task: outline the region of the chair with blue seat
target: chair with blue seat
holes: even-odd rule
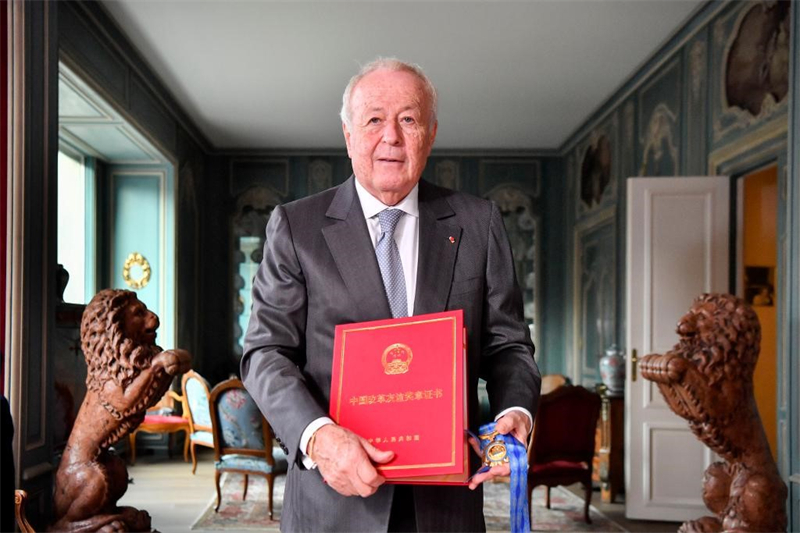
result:
[[[230,379],[217,384],[210,393],[211,417],[214,439],[215,461],[215,480],[217,495],[215,511],[219,510],[221,499],[220,477],[223,472],[239,473],[244,475],[243,499],[246,499],[249,475],[258,475],[266,478],[268,486],[268,508],[270,521],[273,517],[273,489],[275,476],[285,473],[288,465],[286,456],[281,449],[273,446],[273,434],[271,428],[256,404],[239,379]]]
[[[182,381],[182,391],[185,404],[185,412],[188,416],[190,428],[189,438],[192,463],[192,475],[197,471],[196,445],[214,448],[214,442],[212,428],[211,414],[209,403],[210,388],[208,382],[199,374],[192,370],[184,374]]]

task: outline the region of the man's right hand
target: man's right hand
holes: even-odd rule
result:
[[[333,424],[328,424],[319,428],[315,434],[309,455],[317,464],[324,479],[329,486],[344,496],[358,495],[362,497],[367,497],[375,493],[380,485],[385,482],[385,478],[378,473],[373,463],[382,464],[392,460],[395,452],[379,450],[363,438],[340,426]]]

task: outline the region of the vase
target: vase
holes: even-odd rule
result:
[[[622,350],[618,349],[616,345],[613,345],[605,351],[605,355],[600,359],[599,366],[601,379],[610,392],[619,393],[624,392],[625,382],[625,359]]]
[[[64,302],[64,293],[69,280],[69,272],[65,269],[63,265],[59,263],[56,268],[56,294],[58,302]]]

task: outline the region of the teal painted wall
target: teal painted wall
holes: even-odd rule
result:
[[[787,483],[790,474],[800,472],[800,402],[798,392],[800,388],[798,282],[800,278],[800,240],[797,148],[798,116],[798,11],[793,4],[790,49],[784,49],[794,66],[788,76],[789,96],[764,96],[756,113],[734,103],[733,93],[726,88],[730,51],[751,10],[765,7],[760,2],[712,1],[706,4],[587,120],[561,148],[565,168],[566,198],[565,238],[567,254],[564,282],[567,305],[565,321],[566,368],[571,375],[589,386],[597,380],[597,372],[587,372],[598,348],[591,346],[596,332],[585,333],[588,324],[614,322],[617,342],[625,338],[625,256],[626,178],[630,176],[664,176],[730,175],[734,179],[764,165],[777,165],[780,195],[778,218],[779,290],[784,299],[779,311],[778,368],[778,465]],[[593,287],[593,280],[581,259],[588,255],[616,258],[616,301],[614,306],[597,307],[602,291]],[[800,531],[800,484],[792,484],[789,504],[791,531]],[[615,238],[603,238],[589,244],[587,235],[601,231],[608,221],[600,214],[615,209],[616,227]],[[608,180],[602,193],[593,195],[593,183],[585,171],[587,161],[595,172],[606,170]],[[775,42],[786,43],[787,34],[779,30]],[[606,165],[598,152],[610,158]],[[795,140],[786,141],[790,131]]]
[[[782,230],[781,255],[785,304],[781,309],[783,374],[778,389],[784,405],[780,415],[784,429],[778,455],[782,473],[800,472],[800,398],[800,333],[800,287],[800,226],[796,137],[787,143],[787,117],[795,133],[800,126],[797,102],[798,9],[793,9],[791,33],[793,72],[789,79],[791,98],[776,103],[755,117],[727,104],[722,89],[726,54],[746,12],[755,2],[709,1],[575,131],[555,154],[455,154],[433,153],[424,178],[435,181],[440,162],[440,179],[457,180],[458,188],[480,195],[503,182],[533,188],[529,174],[512,166],[481,181],[482,161],[491,159],[538,160],[539,193],[530,204],[542,221],[541,250],[542,337],[536,352],[544,373],[570,373],[589,385],[597,379],[594,363],[600,341],[576,343],[576,318],[584,308],[592,310],[586,323],[611,321],[614,341],[624,340],[624,254],[626,177],[640,175],[699,175],[724,171],[736,174],[769,160],[778,162],[783,196],[779,221]],[[59,34],[61,49],[147,130],[158,145],[175,158],[177,178],[178,269],[178,344],[195,352],[195,368],[215,382],[236,371],[234,344],[234,276],[232,224],[240,196],[253,186],[263,186],[283,202],[309,195],[324,185],[341,183],[351,174],[345,151],[295,154],[254,151],[245,155],[215,153],[107,16],[92,2],[65,2],[59,8]],[[606,269],[605,279],[614,279],[613,305],[600,306],[580,265]],[[796,483],[792,488],[793,530],[800,530],[799,494]],[[577,373],[575,360],[593,362]],[[575,358],[577,345],[592,356]]]
[[[548,282],[548,272],[558,271],[558,239],[549,239],[547,229],[551,216],[558,220],[561,210],[545,204],[545,187],[560,190],[560,166],[556,158],[534,154],[497,154],[451,155],[436,152],[430,157],[422,179],[495,200],[501,207],[517,261],[517,273],[527,305],[526,312],[530,318],[538,312],[540,325],[537,359],[546,373],[552,367],[559,373],[562,367],[560,323],[563,305],[549,305],[550,296],[561,297],[561,284]],[[211,241],[224,242],[231,255],[227,265],[215,261],[215,272],[210,276],[227,284],[225,317],[215,315],[215,323],[224,322],[229,332],[227,338],[209,334],[205,337],[219,356],[206,362],[211,378],[238,371],[238,346],[242,339],[248,298],[239,291],[247,290],[248,282],[242,273],[252,259],[235,246],[241,236],[262,237],[268,208],[263,208],[264,217],[256,222],[239,215],[259,202],[253,190],[261,187],[273,204],[284,203],[344,182],[351,174],[350,160],[342,154],[269,155],[261,156],[254,155],[221,157],[217,164],[228,173],[225,188],[215,185],[214,201],[206,204],[210,218],[230,221],[227,226],[215,228]],[[538,311],[533,307],[538,291]],[[537,289],[536,267],[540,270]],[[236,228],[247,225],[246,230]]]
[[[138,298],[159,316],[158,344],[167,347],[175,346],[175,284],[176,280],[175,247],[175,219],[174,176],[170,166],[121,166],[111,165],[106,172],[110,190],[107,224],[113,229],[110,238],[110,262],[108,276],[110,287],[136,291]],[[134,253],[140,253],[149,263],[151,275],[148,283],[143,288],[133,288],[123,279],[123,268],[128,257]],[[142,280],[143,272],[139,265],[130,270],[130,277],[134,280]]]

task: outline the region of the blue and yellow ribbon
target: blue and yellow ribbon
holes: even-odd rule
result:
[[[496,433],[496,423],[493,422],[480,427],[481,438],[476,439],[480,444],[481,450],[486,456],[488,447],[501,441],[505,446],[511,471],[510,492],[510,528],[512,533],[528,533],[530,529],[529,509],[527,499],[527,474],[528,468],[526,447],[513,436]],[[487,472],[491,467],[485,464],[475,474]]]

